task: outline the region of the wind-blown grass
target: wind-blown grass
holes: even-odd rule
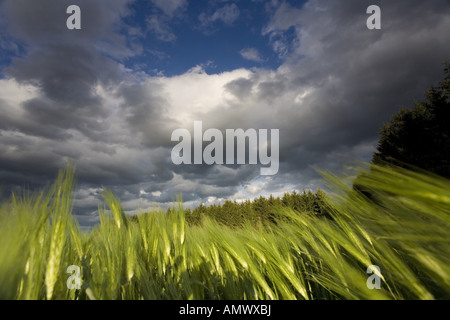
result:
[[[370,171],[358,177],[358,185],[370,191],[371,200],[354,190],[341,178],[323,173],[333,192],[329,194],[330,213],[334,219],[326,219],[283,208],[276,213],[287,218],[267,228],[257,228],[249,224],[239,228],[229,228],[206,218],[200,226],[187,225],[181,204],[169,213],[158,211],[139,216],[136,222],[127,218],[119,202],[111,192],[105,191],[104,198],[108,208],[100,208],[101,224],[89,232],[82,232],[71,212],[71,198],[74,170],[69,167],[61,172],[53,187],[36,195],[19,197],[15,196],[0,208],[0,299],[309,299],[442,299],[450,296],[450,180],[398,168],[371,166]],[[72,265],[80,266],[83,283],[80,290],[68,290],[66,268]],[[375,264],[381,268],[381,290],[367,288],[367,267]]]

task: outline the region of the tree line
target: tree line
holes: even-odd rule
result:
[[[190,225],[201,225],[204,218],[208,218],[220,224],[233,228],[240,227],[246,224],[250,224],[257,228],[271,225],[283,220],[285,221],[289,219],[281,213],[284,209],[289,208],[299,214],[306,214],[326,218],[331,218],[328,212],[327,207],[326,194],[319,188],[316,193],[304,190],[301,193],[294,191],[290,193],[286,193],[281,197],[275,197],[272,195],[266,198],[261,196],[253,200],[248,200],[240,202],[228,200],[221,204],[215,204],[208,206],[202,204],[194,209],[185,209],[186,222]],[[168,214],[174,209],[169,209]]]

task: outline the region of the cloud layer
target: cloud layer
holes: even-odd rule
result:
[[[73,160],[77,167],[78,191],[76,195],[76,212],[84,225],[97,221],[96,210],[102,185],[110,188],[118,195],[127,210],[146,209],[155,204],[167,205],[181,192],[187,204],[209,203],[223,199],[244,199],[259,195],[320,186],[319,177],[310,166],[334,170],[350,159],[369,159],[376,143],[378,129],[402,106],[411,106],[414,100],[422,100],[425,89],[442,78],[442,64],[449,56],[450,4],[444,0],[423,1],[409,0],[382,3],[382,30],[368,30],[366,8],[374,1],[331,1],[311,0],[297,8],[286,2],[273,1],[267,7],[270,17],[261,33],[284,62],[275,70],[241,68],[217,74],[207,74],[201,66],[194,66],[187,72],[173,77],[155,76],[125,68],[125,59],[142,53],[142,45],[134,36],[136,29],[124,23],[124,18],[133,14],[129,6],[133,0],[76,1],[83,9],[83,29],[75,33],[65,29],[65,10],[72,1],[35,0],[4,0],[0,2],[1,17],[7,17],[2,24],[0,44],[10,49],[23,47],[2,70],[4,76],[0,82],[0,176],[4,196],[22,186],[37,187],[50,183],[67,160]],[[192,129],[194,120],[202,120],[205,128],[280,129],[280,171],[275,177],[260,177],[259,166],[176,166],[171,163],[171,132],[178,128]],[[148,14],[146,28],[166,41],[176,41],[177,35],[164,24],[189,6],[188,1],[154,1],[155,9]],[[239,2],[224,4],[200,19],[204,25],[220,21],[231,25],[240,14]],[[235,54],[254,61],[262,60],[257,50],[248,47]]]

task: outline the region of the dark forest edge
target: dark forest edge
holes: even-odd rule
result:
[[[331,219],[327,209],[327,201],[325,192],[320,189],[314,194],[311,190],[305,190],[301,193],[294,191],[290,193],[285,193],[281,198],[272,196],[266,197],[261,196],[253,200],[247,200],[240,202],[227,200],[222,204],[213,204],[209,206],[201,205],[193,209],[184,209],[186,221],[189,225],[202,225],[203,220],[207,218],[222,225],[230,227],[241,227],[247,224],[251,224],[255,227],[265,227],[287,218],[279,214],[279,210],[290,209],[296,212]],[[131,221],[138,222],[138,215],[130,216]],[[166,213],[170,215],[174,208],[169,208]]]

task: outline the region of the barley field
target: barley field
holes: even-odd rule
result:
[[[372,165],[359,171],[358,186],[369,193],[369,198],[353,189],[351,179],[322,172],[329,189],[327,196],[331,219],[325,219],[286,208],[279,208],[277,214],[285,218],[268,227],[258,228],[250,224],[237,228],[230,228],[205,218],[201,225],[187,225],[181,199],[168,214],[159,210],[130,219],[125,214],[118,199],[109,191],[103,192],[104,204],[100,208],[101,224],[88,231],[82,231],[72,213],[72,197],[75,169],[70,166],[60,172],[53,186],[36,194],[14,195],[0,206],[0,299],[54,299],[85,300],[148,299],[152,300],[195,299],[245,300],[262,299],[328,300],[345,299],[448,299],[450,291],[450,181],[439,177],[404,169]],[[373,265],[379,266],[380,289],[369,289],[367,268]],[[69,289],[74,273],[67,272],[69,265],[79,268],[80,289]]]

